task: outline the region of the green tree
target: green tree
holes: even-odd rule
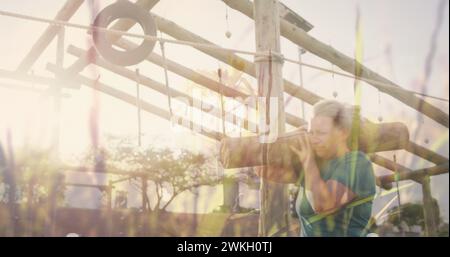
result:
[[[152,209],[148,195],[146,198],[147,207],[153,211],[166,210],[176,197],[182,193],[188,191],[193,191],[194,189],[204,185],[214,186],[220,182],[220,178],[216,173],[214,163],[211,157],[189,151],[184,149],[178,150],[173,150],[169,148],[156,148],[151,146],[146,148],[140,148],[134,145],[131,140],[124,138],[114,138],[105,152],[105,168],[109,170],[144,173],[149,181],[152,181],[155,188],[156,196],[156,200]],[[133,183],[142,191],[141,184],[135,179]]]
[[[63,166],[60,162],[53,158],[51,149],[47,149],[34,147],[25,146],[14,152],[14,162],[8,164],[8,168],[14,173],[14,182],[17,186],[16,199],[22,201],[32,204],[39,204],[47,202],[51,192],[54,190],[57,204],[62,204],[64,197],[63,175],[59,172]],[[12,161],[6,159],[4,153],[1,154],[2,171],[0,178],[3,183],[5,189],[9,187],[5,185],[11,183],[10,178],[7,178],[5,170],[5,164]],[[8,190],[3,190],[3,194],[2,201],[6,201],[5,195],[9,194]]]

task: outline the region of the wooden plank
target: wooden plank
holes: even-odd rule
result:
[[[57,35],[61,29],[61,26],[49,25],[45,31],[36,42],[28,53],[19,65],[17,70],[23,72],[27,72],[36,61],[42,53],[48,46],[51,42]],[[68,21],[72,17],[82,4],[85,0],[68,0],[62,8],[57,14],[54,19],[62,21]]]
[[[295,25],[305,31],[310,31],[313,27],[313,25],[311,24],[302,17],[285,5],[283,3],[279,2],[279,10],[280,18],[285,20]]]

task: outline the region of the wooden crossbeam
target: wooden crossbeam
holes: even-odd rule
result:
[[[425,168],[409,172],[399,172],[397,175],[393,174],[382,176],[379,177],[380,181],[382,181],[382,183],[386,183],[395,182],[396,180],[396,176],[399,181],[404,180],[409,180],[420,181],[422,180],[424,176],[434,176],[447,173],[449,172],[449,164],[447,161],[446,163],[427,168]]]
[[[51,86],[58,82],[59,81],[54,78],[52,78],[35,75],[28,74],[20,72],[12,71],[11,71],[0,69],[0,78],[13,79],[11,80],[23,81],[38,84],[47,85]]]
[[[61,26],[49,25],[45,31],[36,42],[28,53],[19,65],[16,71],[27,72],[36,61],[43,52],[57,35],[61,29]],[[85,0],[68,0],[62,8],[57,14],[54,19],[62,21],[68,21],[76,12]]]
[[[409,174],[413,172],[412,170],[404,166],[399,164],[379,155],[375,154],[370,154],[368,155],[372,162],[382,167],[394,172],[394,173],[401,174],[400,176],[404,176],[405,174]],[[387,187],[385,188],[389,187],[389,181],[379,177],[378,180],[380,182],[380,186]],[[421,179],[414,178],[410,178],[414,181],[420,184],[421,183]],[[395,175],[397,174],[392,174]]]
[[[93,173],[104,173],[116,175],[121,175],[133,177],[139,177],[148,176],[148,173],[140,171],[124,171],[111,169],[107,170],[102,170],[102,172],[96,170],[92,167],[82,166],[66,166],[61,168],[61,170],[72,171],[72,172]]]
[[[406,146],[405,150],[409,152],[413,153],[418,156],[433,163],[438,165],[443,164],[447,162],[448,164],[449,160],[447,158],[439,154],[428,149],[413,142],[411,142]]]

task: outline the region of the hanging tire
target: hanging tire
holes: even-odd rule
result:
[[[104,8],[103,10],[99,12],[95,19],[93,26],[104,28],[106,28],[114,21],[121,18],[126,18],[136,21],[142,28],[145,35],[152,36],[156,36],[156,26],[154,21],[150,14],[138,6],[128,1],[117,1],[117,2]],[[107,61],[122,66],[128,66],[137,64],[144,60],[152,51],[155,45],[156,41],[143,40],[142,44],[135,48],[130,50],[124,51],[117,50],[113,48],[113,44],[108,40],[106,31],[94,30],[92,34],[95,47],[97,52]]]

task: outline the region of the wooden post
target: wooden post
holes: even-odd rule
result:
[[[138,131],[137,136],[138,134],[138,146],[141,147],[141,134],[142,136],[141,127],[141,110],[139,102],[140,98],[140,82],[139,78],[140,78],[139,74],[139,70],[137,67],[136,72],[136,100],[137,111]]]
[[[108,186],[106,187],[107,199],[107,207],[108,211],[111,211],[112,209],[112,195],[113,183],[110,179],[108,182]]]
[[[260,139],[267,143],[272,142],[276,139],[277,134],[284,133],[285,129],[285,117],[284,110],[282,68],[282,59],[280,58],[280,33],[278,7],[278,0],[254,0],[254,11],[256,48],[257,52],[265,54],[255,56],[256,70],[256,76],[258,79],[258,111],[260,119],[259,129]],[[275,234],[288,226],[289,208],[287,186],[267,181],[261,178],[260,197],[260,205],[259,236],[269,236]]]
[[[141,180],[142,186],[141,184],[142,190],[142,208],[144,212],[147,210],[147,178],[146,176],[142,176],[141,178],[142,182]]]
[[[106,186],[107,200],[107,236],[112,237],[113,235],[113,218],[112,201],[112,197],[113,183],[110,179],[108,182],[108,185]]]
[[[440,215],[438,214],[436,209],[434,209],[438,207],[433,203],[433,198],[431,194],[430,181],[430,177],[427,175],[423,177],[422,185],[423,201],[423,206],[425,225],[425,235],[429,237],[436,237],[437,235],[437,226],[436,222],[437,218],[436,215]]]
[[[299,80],[300,84],[299,86],[303,88],[304,87],[303,78],[303,72],[302,65],[299,65]],[[303,48],[299,47],[298,50],[298,54],[299,62],[302,63],[302,55],[306,53],[306,52]],[[301,101],[301,108],[302,110],[301,115],[301,119],[305,120],[305,102],[303,101]]]
[[[151,210],[148,200],[147,189],[148,191],[148,179],[147,175],[143,175],[141,178],[142,196],[142,217],[141,215],[142,223],[142,229],[139,233],[140,236],[148,236],[148,231],[149,224],[153,224],[149,223],[148,216],[149,215],[147,211]],[[156,209],[159,207],[157,206],[154,208]]]

